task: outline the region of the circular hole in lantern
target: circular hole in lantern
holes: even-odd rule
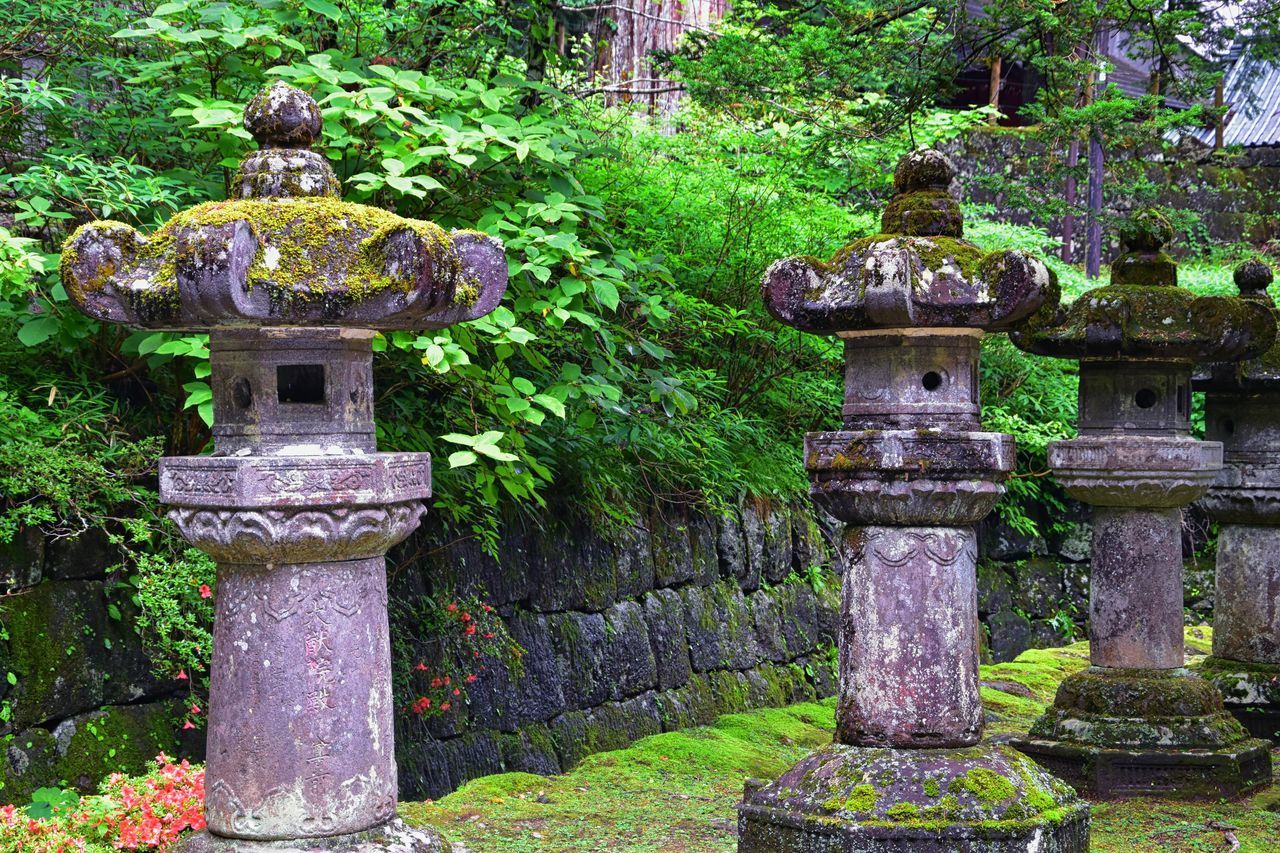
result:
[[[943,380],[941,375],[935,371],[929,371],[923,375],[921,381],[922,385],[926,391],[936,391],[942,384]]]
[[[250,407],[252,403],[252,388],[247,378],[240,377],[232,382],[231,394],[234,405],[241,409],[246,409]]]
[[[1147,409],[1155,407],[1158,397],[1154,390],[1147,388],[1143,388],[1138,391],[1135,396],[1135,403],[1140,408]]]

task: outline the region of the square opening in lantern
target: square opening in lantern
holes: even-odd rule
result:
[[[283,404],[325,404],[325,371],[323,365],[313,364],[305,365],[281,365],[277,367],[277,383],[278,401]]]

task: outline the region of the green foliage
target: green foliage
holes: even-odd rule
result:
[[[213,609],[212,591],[215,585],[215,564],[207,555],[193,548],[185,547],[166,523],[158,526],[168,535],[150,549],[129,552],[132,564],[128,566],[121,590],[137,608],[134,624],[157,667],[170,677],[185,675],[193,686],[202,690],[207,682],[212,643]]]

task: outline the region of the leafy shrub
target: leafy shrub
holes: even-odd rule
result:
[[[410,631],[392,631],[393,658],[397,667],[393,675],[393,689],[397,707],[404,713],[422,717],[436,716],[447,713],[465,703],[472,684],[478,681],[493,663],[500,666],[515,680],[521,677],[524,651],[511,636],[504,621],[480,595],[456,596],[446,591],[433,596],[417,598],[411,602],[392,602],[392,615],[395,622],[409,627]]]
[[[13,804],[0,806],[0,849],[39,853],[68,853],[74,851],[105,853],[112,850],[163,851],[173,849],[183,832],[203,829],[204,770],[184,760],[176,764],[163,753],[156,758],[153,770],[136,778],[114,773],[103,783],[98,794],[81,798],[75,792],[46,789],[37,790],[33,803],[23,809]]]

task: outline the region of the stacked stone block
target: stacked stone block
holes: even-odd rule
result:
[[[588,754],[627,745],[642,736],[711,722],[721,714],[830,696],[836,688],[829,653],[834,637],[836,589],[810,586],[807,569],[830,561],[826,539],[809,507],[752,501],[720,517],[690,512],[653,513],[622,530],[604,530],[570,513],[547,513],[544,523],[563,526],[541,527],[526,519],[504,525],[496,557],[465,540],[442,550],[434,544],[459,538],[431,523],[391,555],[396,580],[391,594],[406,600],[442,586],[466,594],[482,590],[524,650],[522,678],[511,677],[502,666],[491,666],[473,686],[466,704],[435,718],[400,717],[397,738],[402,794],[407,797],[440,796],[474,777],[510,770],[553,774],[570,768]],[[416,638],[414,623],[392,625],[401,636]],[[559,543],[576,542],[568,558],[556,551]]]

